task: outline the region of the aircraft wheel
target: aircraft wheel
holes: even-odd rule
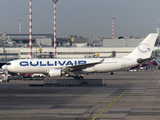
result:
[[[112,72],[109,74],[114,75],[114,73]]]
[[[79,76],[79,79],[84,79],[84,77],[83,76]]]
[[[74,79],[84,79],[84,77],[82,76],[74,76]]]
[[[74,79],[78,79],[78,76],[74,76]]]

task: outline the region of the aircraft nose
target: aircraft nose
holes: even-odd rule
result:
[[[3,65],[2,68],[3,70],[7,70],[7,66],[5,65]]]

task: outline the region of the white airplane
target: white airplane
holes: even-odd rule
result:
[[[21,59],[15,60],[8,62],[4,65],[2,67],[3,70],[15,73],[31,73],[29,74],[42,73],[47,74],[51,77],[66,76],[71,76],[75,78],[73,79],[83,79],[83,74],[94,73],[98,73],[111,72],[121,70],[142,64],[149,61],[154,59],[150,57],[156,40],[158,35],[154,33],[152,33],[147,36],[130,54],[122,58],[94,58],[68,59]]]

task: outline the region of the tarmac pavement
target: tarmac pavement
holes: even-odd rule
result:
[[[142,71],[134,72],[117,72],[113,75],[108,74],[96,74],[86,75],[84,79],[94,79],[105,80],[107,84],[106,86],[79,87],[30,87],[29,84],[43,84],[43,81],[11,81],[8,83],[0,83],[0,119],[5,120],[68,120],[160,120],[160,71],[156,70],[155,71],[147,70]],[[54,78],[57,79],[72,79],[71,78],[60,78]]]

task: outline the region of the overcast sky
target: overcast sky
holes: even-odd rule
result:
[[[111,37],[111,19],[114,15],[116,17],[115,24],[115,37],[122,36],[131,36],[129,35],[138,36],[145,36],[151,32],[155,32],[155,28],[159,27],[160,15],[160,0],[59,0],[57,4],[57,37],[63,36],[67,37],[72,34],[80,35],[86,37],[92,37],[94,38],[99,36],[102,37]],[[0,31],[4,31],[8,33],[18,33],[18,19],[21,18],[22,20],[22,33],[28,33],[28,26],[29,4],[29,0],[1,0],[0,9]],[[33,0],[33,33],[53,33],[53,4],[52,0]]]

